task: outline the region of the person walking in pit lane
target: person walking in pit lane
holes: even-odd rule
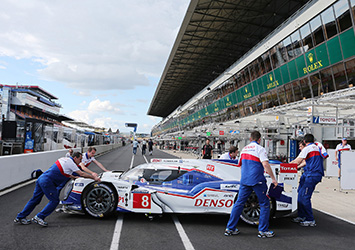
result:
[[[211,140],[207,139],[205,144],[202,149],[202,158],[205,159],[211,159],[213,156],[213,149],[211,145],[210,146],[210,141]]]
[[[152,155],[153,149],[153,143],[152,139],[149,139],[148,143],[148,147],[149,155]]]
[[[338,160],[338,180],[340,180],[341,174],[341,152],[343,151],[347,151],[351,150],[351,146],[348,144],[347,143],[347,138],[343,138],[341,143],[336,146],[335,157],[337,162]]]
[[[147,146],[147,143],[145,139],[142,141],[142,155],[145,155]]]
[[[227,152],[221,155],[219,159],[227,160],[231,160],[238,161],[238,157],[237,156],[238,152],[238,148],[234,146],[231,146],[229,150],[229,152]]]
[[[237,201],[234,203],[225,232],[225,236],[237,235],[240,231],[236,227],[245,204],[252,191],[254,191],[258,198],[260,206],[260,211],[259,224],[258,229],[259,231],[258,238],[269,238],[275,235],[273,231],[269,231],[270,203],[269,199],[266,195],[267,191],[267,186],[264,174],[264,170],[270,175],[273,184],[277,186],[278,184],[270,166],[265,148],[259,145],[261,138],[261,134],[257,131],[252,131],[250,139],[251,143],[245,147],[241,152],[239,163],[241,167],[241,175],[240,186]]]
[[[133,150],[133,154],[136,154],[138,146],[138,142],[135,138],[132,144]]]
[[[46,171],[40,176],[36,182],[36,185],[33,196],[28,202],[23,209],[17,216],[14,220],[14,224],[19,224],[26,225],[30,224],[31,220],[25,219],[35,208],[41,201],[42,197],[45,195],[49,201],[47,205],[36,215],[32,219],[32,223],[33,222],[40,225],[44,227],[48,226],[48,224],[44,219],[52,213],[55,209],[59,203],[59,194],[60,190],[70,178],[75,178],[72,173],[75,173],[80,176],[93,179],[96,181],[100,181],[100,179],[96,176],[91,175],[84,172],[79,169],[78,166],[82,159],[81,153],[75,152],[72,157],[64,157],[59,159]]]
[[[82,160],[80,164],[79,165],[82,170],[92,175],[98,176],[98,174],[88,169],[88,166],[93,162],[99,166],[103,171],[107,172],[110,170],[108,170],[98,161],[94,158],[94,157],[96,153],[96,148],[94,147],[89,147],[87,152],[82,154]]]
[[[311,203],[311,198],[314,190],[316,186],[321,180],[324,175],[323,159],[321,148],[314,143],[314,136],[311,134],[305,134],[304,141],[306,145],[300,153],[298,157],[290,163],[296,163],[300,167],[302,162],[307,162],[302,166],[304,171],[301,177],[299,182],[298,193],[298,217],[292,219],[292,221],[298,223],[302,226],[310,226],[314,227],[316,224],[313,214]]]

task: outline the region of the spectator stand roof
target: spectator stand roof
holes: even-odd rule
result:
[[[207,86],[234,63],[261,41],[286,20],[309,1],[305,0],[260,0],[256,1],[226,0],[192,0],[190,4],[171,52],[148,111],[148,115],[166,117],[178,107],[184,104]]]

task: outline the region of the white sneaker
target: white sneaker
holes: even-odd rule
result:
[[[275,236],[274,232],[272,231],[264,231],[266,232],[259,231],[258,237],[261,238],[270,238]]]
[[[48,223],[44,221],[44,220],[40,218],[36,215],[36,216],[32,218],[32,222],[33,222],[41,226],[46,227],[48,226]]]

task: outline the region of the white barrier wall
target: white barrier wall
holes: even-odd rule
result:
[[[49,169],[55,162],[59,157],[64,157],[68,150],[64,149],[62,150],[58,150],[41,152],[35,153],[4,156],[0,156],[0,168],[1,172],[0,179],[0,190],[13,185],[27,180],[31,178],[31,173],[36,169],[41,169],[43,172]]]
[[[341,189],[355,189],[355,161],[354,163],[355,156],[355,152],[351,151],[343,151],[341,154],[341,176],[340,185]]]
[[[326,176],[332,177],[330,176],[338,177],[338,161],[336,161],[335,156],[335,149],[328,149],[327,152],[329,156],[326,160]]]
[[[26,154],[22,154],[5,156],[0,156],[0,190],[11,186],[16,184],[27,180],[31,178],[31,174],[33,170],[40,169],[44,172],[50,168],[55,162],[58,159],[65,156],[68,151],[67,149],[62,149],[60,150],[56,150]],[[97,149],[96,154],[97,155],[110,151],[121,146],[121,143],[119,144],[100,145],[94,147]],[[81,151],[81,148],[75,148],[74,151]],[[82,152],[86,152],[87,148],[84,148]]]

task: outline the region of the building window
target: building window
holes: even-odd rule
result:
[[[284,85],[286,98],[288,104],[289,103],[296,101],[294,99],[294,97],[292,87],[292,83],[287,83],[289,84]]]
[[[352,13],[355,20],[355,0],[352,0],[350,1],[351,5]]]
[[[347,76],[348,77],[349,87],[353,87],[355,84],[355,59],[352,60],[345,63]]]
[[[250,82],[250,79],[248,67],[245,67],[243,71],[243,75],[245,80],[244,84],[246,84]]]
[[[264,73],[265,75],[265,68],[264,64],[263,59],[264,58],[260,57],[256,60],[258,60],[259,71],[258,76],[257,78],[263,75]]]
[[[287,99],[285,94],[285,90],[284,86],[282,86],[278,88],[277,91],[280,103],[280,105],[286,104],[287,103]]]
[[[326,36],[328,40],[332,37],[336,35],[338,33],[337,30],[333,8],[331,5],[329,8],[322,12],[321,16],[325,30]]]
[[[348,87],[348,85],[345,70],[343,63],[340,63],[332,67],[334,78],[336,90],[344,89]]]
[[[302,54],[302,50],[301,47],[302,47],[301,43],[301,39],[299,33],[299,31],[297,30],[291,35],[292,49],[292,55],[293,57],[297,57],[297,56]]]
[[[306,52],[312,48],[314,47],[314,46],[313,42],[310,28],[309,23],[308,23],[303,26],[302,26],[300,30],[301,34],[303,47],[303,51]]]
[[[325,93],[324,92],[322,87],[322,83],[320,79],[320,74],[318,73],[316,73],[310,76],[310,81],[313,94],[313,98],[314,97],[320,96]]]
[[[271,71],[272,70],[271,63],[269,56],[269,52],[267,52],[262,55],[262,56],[265,68],[265,73],[267,73]]]
[[[341,32],[347,29],[352,26],[349,7],[348,2],[348,0],[340,0],[334,4],[334,8],[337,22],[340,32]]]
[[[280,43],[273,47],[270,52],[271,53],[271,57],[272,65],[274,69],[280,66],[286,62],[286,61],[281,52],[282,48],[283,49],[285,50],[283,45],[281,41]]]
[[[324,37],[323,27],[322,25],[320,16],[316,16],[310,23],[311,28],[314,44],[315,42],[315,46],[319,45],[321,43],[325,40]]]
[[[333,80],[332,72],[331,68],[326,69],[322,70],[321,69],[320,74],[324,93],[327,93],[335,91],[335,88]]]
[[[304,78],[300,80],[300,84],[302,92],[303,99],[307,99],[312,97],[311,90],[309,86],[309,82],[307,77]]]
[[[282,48],[280,48],[281,55],[285,63],[286,62],[289,60],[289,57],[291,60],[292,56],[288,53],[291,49],[292,50],[291,44],[291,40],[290,37],[288,37],[284,39],[282,43]]]

